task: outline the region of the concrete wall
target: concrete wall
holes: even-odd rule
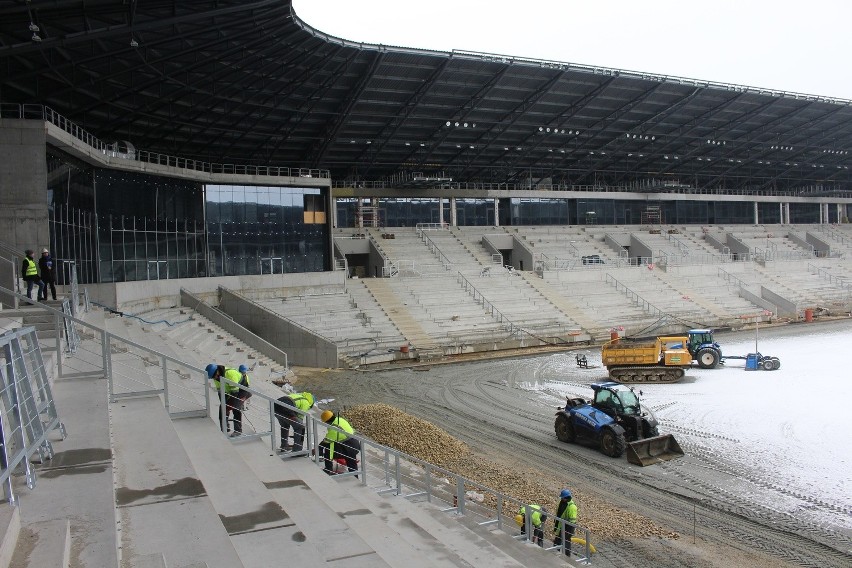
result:
[[[644,242],[642,239],[631,233],[630,236],[630,257],[635,258],[641,257],[649,260],[654,257],[654,252],[651,246]]]
[[[244,327],[218,310],[204,303],[201,299],[181,288],[180,293],[182,305],[193,308],[198,313],[206,318],[247,345],[287,368],[288,364],[288,358],[286,353]]]
[[[303,294],[318,288],[333,287],[342,287],[345,282],[345,273],[341,271],[324,272],[196,278],[142,281],[94,285],[88,284],[84,286],[88,291],[90,300],[124,311],[135,313],[181,305],[180,290],[184,289],[211,305],[218,305],[218,288],[222,287],[244,291],[257,299],[272,298]]]
[[[777,308],[777,316],[797,318],[798,312],[796,303],[789,300],[761,285],[761,297],[775,305]]]
[[[820,253],[826,256],[830,255],[831,249],[830,244],[823,240],[812,232],[805,232],[805,238],[807,243],[813,246],[815,252]]]
[[[46,138],[44,121],[0,119],[0,185],[0,241],[20,250],[29,249],[38,250],[49,245],[48,207],[47,200]]]
[[[237,323],[287,353],[291,364],[314,367],[338,368],[339,364],[337,346],[332,342],[315,334],[304,328],[291,323],[270,310],[224,288],[219,288],[220,298],[219,308]]]
[[[747,257],[750,253],[750,247],[731,233],[726,233],[726,243],[731,253],[735,255],[739,258]]]

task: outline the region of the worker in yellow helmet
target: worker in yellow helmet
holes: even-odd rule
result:
[[[305,427],[304,422],[304,415],[314,406],[315,400],[313,394],[309,392],[300,392],[286,395],[277,399],[278,404],[275,405],[275,414],[280,426],[280,451],[289,451],[300,452],[303,448]],[[289,445],[289,436],[290,428],[293,428],[293,444]]]
[[[521,535],[526,535],[526,516],[528,509],[530,512],[530,522],[532,529],[532,537],[531,541],[541,547],[544,547],[544,535],[543,524],[547,518],[546,512],[539,504],[522,505],[515,517],[516,521],[521,528]]]
[[[348,471],[354,471],[358,470],[357,455],[360,450],[360,441],[353,437],[354,429],[346,419],[329,410],[325,410],[321,415],[321,420],[329,426],[325,438],[320,444],[320,455],[325,458],[325,465],[324,469],[329,476],[335,473],[335,460],[341,458],[345,461]]]

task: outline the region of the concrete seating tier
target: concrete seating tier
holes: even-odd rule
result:
[[[219,431],[215,416],[173,419],[164,408],[162,397],[150,393],[106,404],[106,378],[94,375],[84,378],[65,378],[53,386],[58,408],[70,436],[55,443],[54,460],[40,467],[40,482],[33,492],[19,487],[20,507],[2,509],[10,532],[0,545],[0,557],[18,566],[163,568],[167,567],[258,568],[280,564],[282,558],[308,568],[318,568],[342,562],[353,568],[416,568],[490,565],[500,568],[522,568],[528,560],[545,567],[564,566],[564,561],[531,545],[518,542],[504,532],[459,522],[430,502],[415,503],[401,496],[381,497],[376,491],[387,492],[387,484],[374,488],[351,478],[340,480],[327,476],[311,459],[283,459],[270,451],[270,440],[250,436],[228,439]],[[113,351],[112,371],[143,389],[155,386],[160,369],[142,363],[158,354],[141,355],[135,349]],[[142,344],[169,340],[162,323],[150,324],[134,319],[106,318],[106,323],[129,340]],[[101,348],[96,332],[85,338],[76,356],[86,360],[69,366],[76,369],[98,364]],[[164,310],[150,316],[170,317],[184,314]],[[262,403],[253,416],[269,415]],[[250,434],[254,425],[244,420],[244,430]],[[203,409],[203,391],[199,390],[197,401]],[[197,357],[206,361],[210,354],[200,352]],[[188,339],[192,327],[187,325],[183,332]],[[20,540],[19,550],[10,550]]]

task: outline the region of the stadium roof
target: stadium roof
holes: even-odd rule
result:
[[[0,104],[46,104],[104,141],[128,140],[137,148],[207,161],[329,169],[336,180],[445,179],[482,182],[514,182],[526,179],[550,179],[553,183],[627,185],[651,179],[706,189],[837,191],[852,189],[852,101],[566,63],[469,52],[442,52],[357,43],[329,36],[300,21],[287,0],[157,0],[144,2],[104,0],[21,0],[0,5]]]

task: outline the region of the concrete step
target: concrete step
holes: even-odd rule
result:
[[[22,479],[13,478],[15,491],[20,500],[21,523],[23,527],[37,526],[41,523],[73,521],[74,555],[75,566],[118,566],[116,545],[117,539],[114,508],[112,452],[110,447],[109,410],[106,394],[107,386],[104,377],[80,379],[55,379],[52,387],[58,414],[65,426],[68,437],[63,441],[56,430],[50,433],[54,454],[52,459],[42,464],[34,465],[37,482],[35,490],[29,490]],[[41,566],[52,566],[57,564],[41,564]]]
[[[205,488],[194,468],[159,397],[122,399],[112,406],[112,425],[114,449],[116,511],[121,530],[122,561],[132,565],[141,557],[161,553],[176,567],[204,561],[212,568],[240,568],[244,566]],[[239,494],[239,480],[232,480],[234,494]],[[175,539],[177,529],[181,537]]]
[[[70,521],[66,519],[36,522],[23,527],[9,568],[41,568],[45,567],[68,568],[70,563],[71,545],[71,538]]]
[[[303,567],[324,566],[324,557],[330,552],[328,544],[321,548],[311,539],[306,539],[302,528],[282,505],[240,457],[233,444],[218,431],[216,423],[208,418],[174,421],[175,429],[233,545],[245,568],[262,568],[278,564],[284,558]],[[346,547],[346,553],[358,555],[359,549]],[[243,441],[235,441],[235,445],[242,445]]]
[[[365,567],[381,566],[417,568],[440,565],[430,561],[429,555],[405,542],[379,518],[360,503],[350,497],[312,461],[305,457],[283,459],[272,452],[267,441],[254,440],[248,443],[235,445],[241,457],[289,512],[309,542],[313,542],[322,552],[321,560],[328,563],[346,558],[347,566]]]
[[[19,507],[11,505],[7,503],[3,503],[0,507],[0,568],[8,568],[12,559],[19,536],[21,528],[20,511]]]
[[[168,568],[163,553],[154,553],[138,557],[131,567],[133,568]]]

